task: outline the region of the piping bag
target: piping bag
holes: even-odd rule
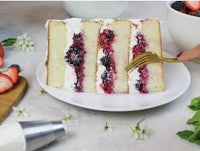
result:
[[[0,151],[32,151],[40,148],[47,145],[52,142],[66,135],[67,128],[66,124],[61,121],[24,121],[22,122],[18,122],[7,124],[0,126]]]

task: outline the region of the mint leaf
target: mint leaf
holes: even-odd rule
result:
[[[198,110],[192,118],[187,121],[187,124],[191,125],[189,124],[196,125],[199,121],[200,123],[200,110]]]
[[[200,109],[200,95],[199,97],[193,98],[190,105],[188,107],[191,109],[195,111]]]
[[[176,134],[183,139],[184,139],[188,140],[190,136],[191,136],[195,133],[193,131],[187,130],[183,130],[185,131],[181,131]]]
[[[14,42],[15,44],[17,40],[16,38],[9,38],[2,41],[2,43],[3,46],[13,46]]]
[[[177,133],[178,136],[191,142],[200,145],[200,97],[196,97],[191,100],[191,104],[188,107],[192,110],[196,111],[192,118],[190,118],[187,122],[187,124],[192,125],[196,126],[194,127],[194,131],[187,130],[181,131]]]

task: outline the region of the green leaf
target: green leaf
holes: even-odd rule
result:
[[[194,134],[194,132],[189,130],[183,130],[185,131],[181,131],[177,132],[177,135],[183,139],[184,139],[188,140],[190,136]]]
[[[191,125],[189,124],[196,125],[199,121],[200,123],[200,110],[198,110],[192,118],[187,121],[187,124]]]
[[[199,97],[193,98],[190,105],[188,107],[193,110],[196,111],[200,109],[200,95]]]
[[[139,131],[141,131],[140,124],[141,122],[145,120],[146,119],[144,119],[140,120],[140,121],[136,123],[135,129]]]
[[[107,131],[110,127],[108,123],[106,122],[104,126],[104,131]]]
[[[16,44],[16,40],[18,39],[14,38],[9,38],[2,41],[2,43],[3,46],[12,46],[15,42]]]
[[[43,89],[40,90],[40,95],[46,95],[48,93]]]

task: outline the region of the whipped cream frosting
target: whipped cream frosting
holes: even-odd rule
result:
[[[132,59],[133,55],[132,48],[137,44],[137,40],[136,37],[137,33],[141,30],[141,24],[140,20],[129,20],[132,22],[131,37],[130,44],[129,59],[129,63],[133,58]],[[139,76],[140,74],[137,69],[133,70],[128,72],[128,77],[129,93],[139,93],[139,92],[135,87],[135,85],[140,78]]]
[[[74,19],[67,19],[65,20],[66,24],[67,32],[67,45],[65,51],[64,49],[64,54],[66,54],[66,52],[70,47],[73,43],[73,35],[76,34],[80,33],[82,29],[82,24],[81,19],[77,18],[72,18]],[[71,91],[73,91],[74,87],[74,83],[76,83],[76,74],[74,68],[68,64],[66,64],[65,77],[64,89]]]
[[[97,76],[96,81],[96,89],[97,93],[104,93],[104,92],[100,85],[101,85],[102,81],[101,75],[106,69],[106,67],[102,65],[100,59],[104,56],[106,55],[103,53],[103,49],[101,47],[98,51],[97,58],[97,69],[96,78]],[[105,19],[104,18],[103,23],[101,27],[100,32],[101,34],[104,30],[105,29],[110,29],[109,26],[110,25],[111,25],[114,20],[112,19]]]

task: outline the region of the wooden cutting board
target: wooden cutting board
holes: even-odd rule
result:
[[[13,88],[6,92],[2,94],[0,94],[0,123],[7,117],[12,110],[12,107],[17,105],[25,93],[27,89],[28,85],[27,81],[24,77],[20,76],[19,75],[17,83],[15,84]]]

